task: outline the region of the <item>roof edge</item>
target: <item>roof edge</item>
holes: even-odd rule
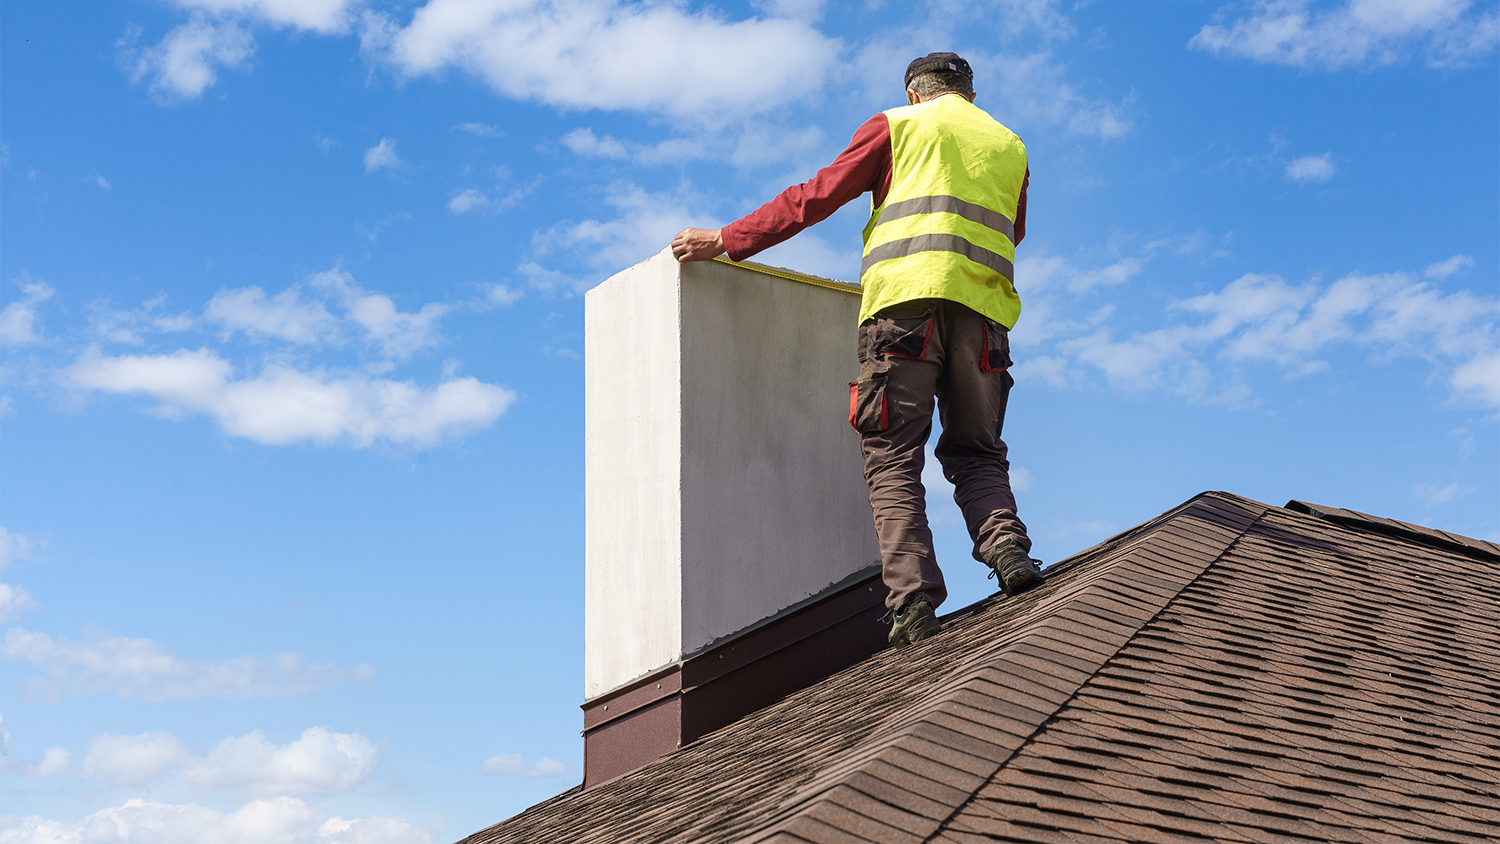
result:
[[[1348,528],[1403,540],[1484,561],[1500,562],[1500,545],[1482,540],[1342,508],[1330,507],[1294,499],[1287,502],[1285,509],[1311,516]]]

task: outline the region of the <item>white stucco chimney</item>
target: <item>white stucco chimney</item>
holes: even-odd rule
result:
[[[752,645],[753,633],[793,614],[802,628],[826,630],[879,606],[878,556],[856,433],[848,425],[848,383],[857,376],[855,346],[859,291],[855,286],[771,268],[719,261],[680,265],[665,251],[606,280],[586,295],[586,500],[585,723],[614,723],[630,702],[619,703],[606,715],[610,700],[636,695],[638,713],[666,701],[659,690],[678,688],[675,704],[693,721],[691,693],[709,680],[693,680],[693,657],[717,650],[716,669],[742,636],[737,653],[751,663],[786,645]],[[807,622],[808,607],[857,587],[858,601],[846,596],[827,622]],[[879,646],[861,629],[858,656]]]

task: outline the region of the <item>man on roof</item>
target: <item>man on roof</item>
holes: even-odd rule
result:
[[[791,187],[755,211],[719,230],[685,229],[670,245],[679,262],[709,260],[724,253],[737,262],[786,240],[868,190],[873,210],[864,234],[858,340],[859,379],[850,384],[850,422],[859,434],[893,622],[889,639],[897,647],[927,638],[940,630],[935,610],[947,596],[926,516],[922,474],[935,400],[943,430],[935,450],[974,543],[974,557],[989,567],[1009,595],[1037,585],[1040,574],[1010,486],[1007,446],[1000,437],[1010,389],[1008,333],[1022,310],[1013,282],[1014,247],[1024,238],[1029,168],[1022,140],[974,104],[973,73],[967,61],[948,51],[912,60],[904,76],[908,105],[876,114],[857,131],[847,149],[809,181]]]

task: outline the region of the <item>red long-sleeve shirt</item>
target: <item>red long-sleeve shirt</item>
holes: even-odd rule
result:
[[[892,175],[892,151],[889,124],[885,114],[880,113],[868,120],[854,135],[849,145],[834,161],[806,182],[790,187],[755,211],[724,227],[721,236],[729,258],[735,261],[744,260],[791,237],[830,216],[846,203],[870,190],[876,207],[882,203],[889,191]],[[1029,167],[1020,193],[1014,228],[1016,245],[1024,238]]]

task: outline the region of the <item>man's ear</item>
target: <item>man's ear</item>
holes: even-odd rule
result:
[[[917,92],[912,89],[907,89],[906,93],[908,100],[908,104],[912,105],[916,104],[920,101]]]
[[[969,102],[973,103],[978,93],[970,93],[967,97]]]

